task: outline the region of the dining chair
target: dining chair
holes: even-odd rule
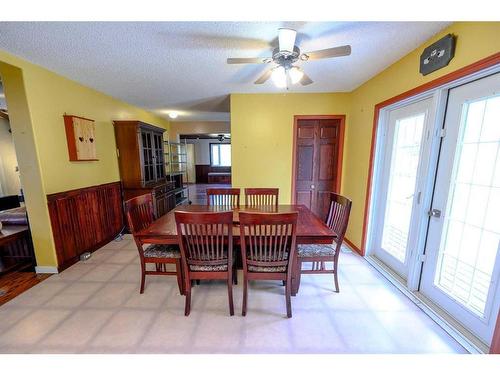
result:
[[[209,188],[206,190],[207,196],[207,205],[212,206],[223,206],[229,208],[240,208],[240,188]]]
[[[132,198],[125,202],[125,214],[128,225],[138,249],[141,266],[141,277],[140,294],[144,294],[145,278],[146,275],[173,275],[177,276],[178,287],[181,295],[184,294],[182,271],[179,247],[175,245],[155,244],[148,244],[136,236],[138,232],[148,227],[154,220],[154,215],[152,198],[152,194],[146,194]],[[174,264],[177,271],[167,271],[166,264]],[[147,270],[145,266],[149,263],[155,263],[155,270]]]
[[[245,204],[247,207],[254,206],[252,207],[267,206],[272,206],[276,208],[278,207],[279,188],[245,188]]]
[[[282,280],[285,285],[285,290],[287,317],[292,317],[291,302],[292,275],[296,246],[296,232],[298,212],[284,213],[259,213],[239,212],[241,251],[243,263],[244,284],[242,313],[244,317],[247,311],[248,285],[249,280]]]
[[[232,211],[220,212],[189,212],[175,211],[175,217],[181,253],[181,258],[183,267],[185,298],[185,315],[189,316],[191,305],[191,291],[192,281],[201,279],[210,280],[226,280],[227,282],[230,315],[234,315],[234,310],[232,290],[232,284],[236,275],[233,259],[233,215]]]
[[[352,201],[345,197],[332,192],[330,195],[330,203],[328,212],[325,223],[337,236],[332,244],[302,244],[298,245],[295,275],[300,282],[300,274],[334,274],[334,279],[335,289],[338,294],[339,290],[338,275],[338,261],[341,248],[347,227],[351,209]],[[302,270],[302,262],[312,262],[311,269]],[[333,269],[326,269],[324,262],[333,262]]]

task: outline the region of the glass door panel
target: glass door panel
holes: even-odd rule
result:
[[[416,206],[418,202],[418,193],[417,189],[419,178],[424,133],[427,127],[429,110],[432,105],[431,99],[427,99],[389,112],[387,128],[385,132],[385,153],[382,167],[383,171],[382,182],[378,195],[379,204],[376,236],[374,252],[376,256],[404,278],[407,278],[408,266],[408,255],[411,248],[411,239],[414,235],[413,223],[416,219]]]
[[[382,248],[398,260],[404,263],[406,255],[412,210],[416,179],[425,114],[420,114],[409,117],[396,121],[396,125],[389,176],[386,210],[384,218],[384,227],[382,233]]]
[[[152,133],[147,131],[141,130],[141,135],[143,155],[143,162],[144,168],[143,175],[144,183],[146,184],[151,182],[155,180],[154,173],[153,150],[152,137]]]
[[[492,329],[498,310],[499,300],[497,288],[500,235],[500,93],[500,73],[459,87],[450,91],[445,123],[446,135],[442,142],[438,172],[436,180],[433,207],[442,211],[441,216],[432,218],[430,222],[427,247],[428,261],[424,263],[421,285],[421,291],[463,324],[487,344],[491,338]]]

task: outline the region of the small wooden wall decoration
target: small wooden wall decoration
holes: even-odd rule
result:
[[[95,124],[94,120],[71,115],[64,115],[64,120],[70,161],[97,161],[95,133]]]

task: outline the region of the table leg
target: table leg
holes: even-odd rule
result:
[[[300,261],[297,256],[294,261],[292,277],[292,288],[291,292],[292,296],[296,296],[299,290],[300,285],[301,273],[301,261]]]

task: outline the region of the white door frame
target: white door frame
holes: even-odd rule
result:
[[[373,256],[376,232],[374,228],[379,213],[380,205],[376,198],[379,194],[380,182],[383,177],[383,162],[385,143],[384,134],[388,125],[388,115],[389,111],[432,97],[434,104],[434,124],[430,127],[433,131],[431,142],[428,142],[429,152],[425,169],[422,162],[422,170],[426,169],[426,176],[433,176],[424,181],[420,181],[419,186],[421,193],[420,218],[416,224],[419,226],[417,243],[413,252],[410,256],[407,283],[406,287],[411,291],[418,291],[419,287],[422,264],[425,260],[424,254],[429,218],[427,214],[431,207],[434,184],[441,141],[441,137],[445,135],[443,130],[448,93],[450,89],[490,75],[500,71],[500,63],[490,67],[416,95],[384,107],[379,110],[377,129],[375,136],[375,145],[373,163],[373,179],[369,193],[371,197],[366,235],[366,256]]]

